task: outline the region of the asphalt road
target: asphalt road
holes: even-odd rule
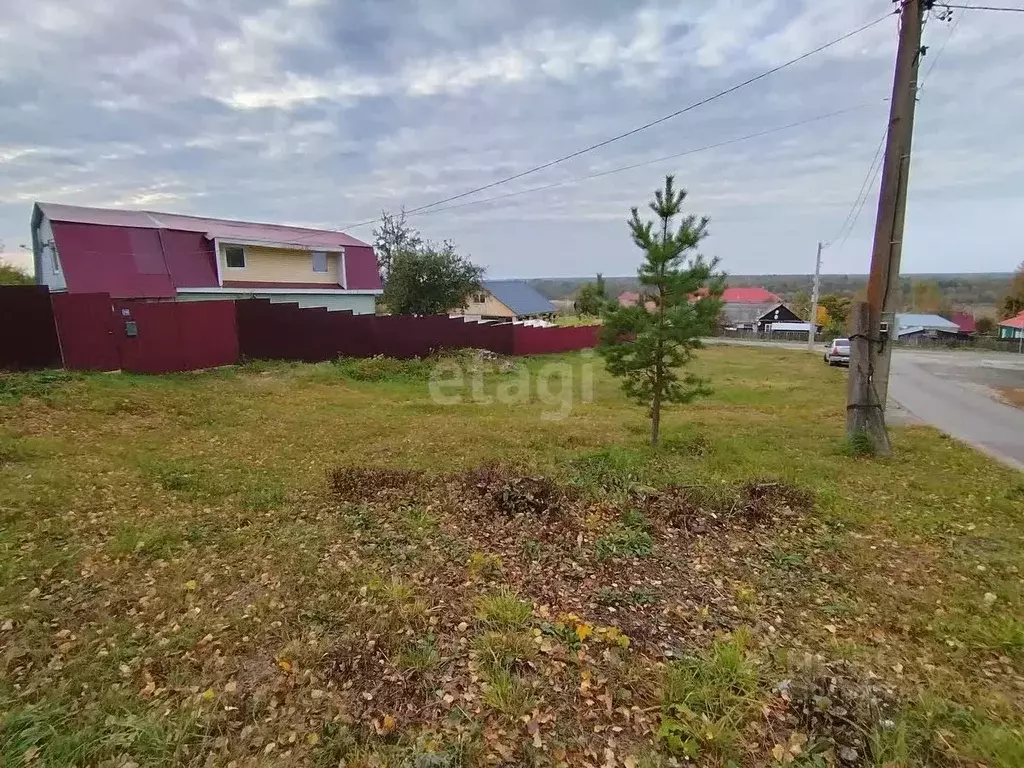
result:
[[[974,446],[980,450],[1017,469],[1024,471],[1024,411],[995,400],[992,387],[1024,387],[1024,355],[967,351],[943,352],[896,350],[892,359],[889,396],[912,416]]]
[[[1014,468],[1024,471],[1024,411],[998,401],[993,387],[1024,387],[1024,354],[977,351],[939,351],[896,348],[893,353],[889,390],[888,421],[916,421],[929,424]],[[713,343],[767,346],[765,342],[715,339]],[[793,343],[772,345],[793,349],[806,349],[806,345]],[[824,346],[814,349],[814,354],[821,356]]]

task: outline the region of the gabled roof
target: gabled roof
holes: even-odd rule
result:
[[[551,313],[555,311],[554,304],[523,280],[487,280],[482,282],[482,287],[507,307],[518,317]]]
[[[954,333],[960,333],[960,328],[957,324],[938,315],[932,314],[906,313],[898,313],[895,315],[897,330],[897,335],[904,335],[924,330],[933,330]]]
[[[770,302],[755,304],[739,302],[728,302],[723,305],[720,316],[726,325],[752,325],[758,323],[763,316],[778,306],[778,303]]]
[[[1001,321],[998,325],[1002,327],[1020,328],[1024,329],[1024,310],[1014,317]]]
[[[218,287],[217,258],[214,251],[214,240],[308,250],[344,251],[345,286],[323,284],[324,292],[345,290],[380,291],[381,281],[372,247],[341,232],[142,211],[94,208],[37,202],[32,217],[36,273],[40,274],[41,245],[35,235],[45,215],[50,224],[54,242],[68,291],[74,293],[95,292],[108,293],[115,298],[174,298],[181,289]]]
[[[724,303],[756,304],[778,304],[782,302],[781,298],[775,294],[762,287],[731,287],[725,289],[721,298]]]
[[[339,231],[221,219],[159,212],[122,209],[109,209],[39,202],[35,205],[52,221],[150,229],[163,229],[203,233],[210,238],[228,240],[232,239],[330,249],[351,246],[369,247],[367,244]]]

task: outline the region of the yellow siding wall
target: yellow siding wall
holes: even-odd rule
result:
[[[257,246],[245,246],[245,268],[239,269],[227,267],[224,253],[227,246],[221,243],[219,256],[222,280],[227,281],[250,281],[276,283],[288,282],[295,283],[318,283],[328,285],[339,285],[339,271],[340,253],[328,252],[328,271],[324,273],[313,272],[312,263],[312,252],[305,250],[295,250]]]
[[[510,309],[488,292],[484,292],[486,296],[486,300],[481,303],[474,301],[472,295],[465,310],[460,308],[453,310],[455,314],[478,315],[490,317],[513,317],[514,315]]]

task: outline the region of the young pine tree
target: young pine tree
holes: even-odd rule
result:
[[[644,253],[644,261],[638,271],[642,299],[634,306],[622,307],[615,305],[606,308],[599,352],[604,357],[608,371],[622,379],[622,387],[628,397],[648,407],[651,420],[651,445],[658,446],[662,405],[669,403],[685,403],[710,392],[707,382],[681,369],[692,361],[695,351],[702,347],[701,337],[712,332],[722,306],[720,298],[725,286],[725,274],[717,271],[718,258],[707,260],[695,250],[707,233],[708,218],[686,215],[675,225],[686,196],[685,190],[675,190],[672,175],[666,177],[664,189],[656,191],[650,207],[658,220],[642,222],[635,206],[629,223],[633,241]]]

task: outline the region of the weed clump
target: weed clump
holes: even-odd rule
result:
[[[713,754],[726,760],[737,757],[743,727],[758,707],[759,674],[748,652],[749,639],[746,633],[738,632],[729,639],[716,641],[709,650],[673,663],[667,669],[664,687],[663,713],[658,735],[670,753],[692,759]]]
[[[517,474],[501,464],[491,463],[470,471],[464,477],[465,488],[480,498],[492,511],[511,517],[519,515],[545,516],[557,513],[566,499],[565,493],[551,480],[542,476],[528,476]]]
[[[850,766],[876,763],[868,757],[879,751],[885,739],[885,732],[896,724],[888,717],[897,710],[895,694],[876,682],[863,682],[849,663],[844,661],[826,663],[809,658],[791,670],[792,678],[778,685],[779,696],[786,702],[788,724],[809,736],[805,752],[823,755],[829,765]]]

